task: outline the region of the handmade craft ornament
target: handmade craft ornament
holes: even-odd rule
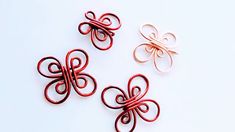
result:
[[[151,99],[143,99],[143,98],[146,94],[148,92],[149,86],[149,82],[147,78],[143,75],[142,74],[138,74],[133,76],[129,79],[127,87],[128,91],[128,95],[121,89],[119,87],[113,86],[106,87],[102,92],[101,97],[103,104],[112,109],[122,109],[122,111],[117,117],[115,121],[115,128],[117,132],[120,132],[120,125],[128,125],[132,124],[131,128],[127,131],[133,132],[136,126],[136,116],[139,115],[144,121],[151,122],[157,120],[160,114],[160,108],[159,104],[155,101]],[[107,102],[110,101],[110,98],[107,98],[107,94],[112,92],[110,91],[115,91],[119,93],[115,96],[112,95],[114,98],[115,105]],[[136,79],[139,78],[144,82],[145,86],[144,88],[139,86],[140,85],[134,85],[133,87],[134,80]],[[146,116],[146,114],[151,114],[150,116]],[[151,113],[153,109],[154,113]],[[144,89],[144,92],[141,91]]]
[[[87,66],[89,61],[87,53],[83,50],[79,49],[75,49],[73,50],[72,50],[67,53],[65,61],[66,65],[64,66],[61,64],[59,60],[54,57],[51,56],[42,58],[38,63],[37,68],[38,72],[44,77],[53,79],[52,81],[47,84],[44,90],[44,94],[46,99],[50,102],[54,104],[59,104],[63,102],[67,99],[70,94],[71,88],[71,84],[76,92],[81,96],[85,97],[93,95],[95,93],[97,86],[96,81],[92,76],[88,74],[83,72],[83,71]],[[49,89],[53,87],[55,91],[57,96],[60,96],[60,99],[52,99],[49,95]],[[42,65],[46,65],[47,69],[42,70]],[[76,55],[78,56],[72,56],[72,54]]]
[[[110,13],[106,13],[102,15],[97,19],[95,13],[91,11],[89,11],[85,13],[85,17],[90,21],[86,22],[83,22],[79,24],[78,29],[81,34],[86,35],[89,33],[91,34],[91,38],[90,36],[91,41],[96,48],[100,50],[107,50],[112,47],[113,41],[113,36],[115,35],[114,30],[118,30],[121,26],[121,22],[119,18],[114,14]],[[106,43],[108,44],[105,44]]]
[[[143,37],[149,41],[144,43],[136,47],[133,53],[134,58],[137,62],[142,63],[144,63],[152,59],[153,59],[155,68],[160,72],[167,72],[171,69],[173,64],[173,60],[172,55],[177,54],[177,53],[174,49],[176,46],[175,41],[176,43],[176,38],[174,34],[170,33],[169,32],[162,35],[161,37],[159,36],[157,28],[150,24],[145,24],[140,27],[140,32]],[[167,59],[168,61],[169,62],[165,65],[161,67],[160,66],[160,65],[158,64],[163,63],[158,60],[161,59]],[[143,49],[147,57],[139,57],[141,53],[140,54],[140,49]],[[150,29],[151,31],[147,33],[144,32],[144,29]]]

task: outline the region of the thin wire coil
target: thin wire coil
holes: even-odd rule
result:
[[[44,95],[47,100],[51,103],[55,104],[59,104],[62,103],[69,97],[71,89],[71,84],[76,92],[81,96],[85,97],[90,96],[94,94],[97,88],[97,84],[95,79],[90,75],[82,71],[87,67],[89,61],[88,56],[88,54],[83,50],[79,49],[75,49],[68,52],[65,59],[66,65],[64,66],[61,64],[59,60],[54,57],[50,56],[42,58],[38,63],[37,68],[38,72],[44,77],[53,79],[52,81],[47,84],[44,90]],[[51,98],[49,95],[49,89],[54,87],[55,91],[58,95],[65,95],[60,99],[56,100]],[[84,63],[82,66],[82,60],[81,56],[77,56],[73,57],[70,55],[73,54],[76,53],[83,54],[85,57]],[[85,93],[81,91],[81,90],[89,88],[87,87],[90,81],[93,85],[93,86],[90,91]],[[48,73],[45,73],[42,69],[42,64],[46,63],[47,60],[50,64],[46,64]]]
[[[90,38],[92,43],[97,49],[102,50],[107,50],[112,47],[113,43],[113,36],[115,35],[114,30],[118,30],[121,26],[121,22],[119,18],[119,17],[114,14],[110,13],[106,13],[102,15],[97,19],[95,13],[91,11],[89,11],[85,13],[85,17],[90,21],[86,22],[83,22],[79,24],[78,29],[79,32],[84,35],[91,34],[91,38]],[[96,42],[96,40],[100,42],[105,42],[109,41],[109,43],[108,45],[104,47]],[[88,26],[84,31],[83,27]],[[117,23],[115,26],[115,22]]]
[[[111,86],[107,87],[102,91],[101,98],[105,106],[112,109],[122,109],[122,111],[117,117],[115,121],[115,128],[117,132],[121,131],[119,127],[120,124],[118,123],[119,121],[124,125],[125,125],[129,124],[132,120],[133,118],[133,124],[129,131],[131,132],[135,130],[136,124],[136,115],[139,115],[144,121],[151,122],[157,120],[160,114],[160,108],[159,104],[155,101],[151,99],[143,99],[143,97],[147,94],[149,87],[149,82],[147,78],[143,75],[142,74],[138,74],[133,76],[129,79],[127,87],[128,87],[128,94],[127,94],[120,88],[115,86]],[[117,94],[115,98],[115,102],[116,106],[112,105],[109,104],[105,98],[106,95],[108,91],[112,91],[110,90],[115,90],[119,92],[119,94]],[[141,91],[142,88],[136,85],[135,86],[131,86],[132,83],[135,78],[139,78],[143,79],[146,85],[144,92]],[[144,114],[148,113],[152,107],[148,105],[152,103],[157,109],[155,115],[150,118],[151,117],[145,117]]]
[[[155,68],[160,72],[169,72],[171,69],[173,65],[173,60],[172,55],[177,54],[177,53],[174,49],[176,46],[176,44],[170,45],[165,44],[169,41],[173,41],[174,44],[176,42],[176,38],[174,34],[169,32],[162,35],[162,37],[159,37],[157,28],[154,26],[150,24],[145,24],[140,27],[140,33],[148,42],[141,44],[135,48],[133,54],[135,61],[139,62],[140,63],[144,63],[148,61],[153,59]],[[169,62],[169,65],[165,68],[160,68],[157,62],[159,58],[167,58]],[[146,54],[150,54],[148,58],[144,58],[144,59],[137,56],[139,55],[136,55],[140,53],[136,52],[141,48],[144,48],[144,50]],[[152,29],[152,32],[145,34],[143,30],[146,28],[148,28]]]

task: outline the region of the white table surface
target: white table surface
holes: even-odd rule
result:
[[[161,117],[155,122],[149,124],[138,118],[136,132],[227,132],[235,132],[235,76],[235,53],[234,32],[235,28],[234,1],[230,0],[199,0],[195,1],[183,0],[169,0],[129,1],[121,0],[117,1],[107,0],[63,0],[0,0],[0,43],[1,47],[0,56],[1,63],[0,68],[1,93],[0,98],[0,132],[7,132],[110,132],[114,131],[114,122],[118,113],[104,106],[101,101],[100,96],[102,89],[109,85],[117,85],[126,90],[128,78],[137,73],[141,73],[147,76],[150,82],[150,90],[146,97],[156,100],[161,106]],[[44,56],[53,55],[63,62],[67,51],[76,48],[81,48],[87,51],[90,57],[90,62],[85,71],[93,75],[99,84],[95,95],[85,99],[80,97],[73,91],[65,103],[58,105],[53,105],[47,102],[43,95],[44,86],[50,81],[39,75],[36,69],[37,62]],[[176,34],[179,53],[174,59],[174,69],[169,73],[162,75],[155,71],[152,62],[141,65],[134,61],[132,55],[133,49],[145,40],[138,33],[139,26],[146,22],[151,22],[158,26],[161,33],[170,31]],[[119,16],[122,22],[122,28],[116,32],[113,48],[103,53],[93,47],[88,39],[77,31],[77,26],[80,22],[85,21],[84,13],[89,10],[94,11],[98,16],[106,12],[112,12]]]

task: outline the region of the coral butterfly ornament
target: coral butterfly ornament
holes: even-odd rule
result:
[[[173,60],[172,55],[177,54],[177,52],[173,49],[177,47],[176,46],[175,41],[176,43],[176,38],[174,34],[170,33],[169,32],[164,34],[160,37],[158,34],[158,31],[153,25],[149,24],[144,24],[144,25],[140,27],[140,32],[143,37],[149,41],[144,43],[136,47],[133,53],[134,58],[137,62],[142,63],[144,63],[152,59],[153,59],[155,68],[160,72],[167,72],[171,70],[173,64]],[[140,57],[142,52],[144,52],[145,56]],[[165,62],[164,61],[167,63],[163,64],[162,62]],[[168,60],[167,62],[165,61],[167,59]],[[145,32],[149,31],[148,32],[148,33]]]
[[[103,104],[112,109],[121,109],[122,111],[117,117],[115,121],[115,128],[117,132],[123,131],[120,129],[122,125],[123,127],[127,126],[131,127],[127,130],[133,132],[136,126],[137,115],[145,121],[150,122],[157,120],[160,114],[160,108],[159,104],[155,101],[151,99],[143,99],[143,98],[147,93],[149,88],[149,84],[148,80],[145,76],[141,74],[136,74],[138,75],[135,75],[129,79],[127,89],[128,87],[128,94],[127,94],[121,89],[115,86],[110,86],[105,88],[102,93],[101,97]],[[138,85],[133,85],[133,84],[137,78],[139,78],[144,82],[145,86],[142,87]],[[114,93],[112,92],[116,92],[116,96],[115,96],[108,97],[108,93]],[[113,97],[114,104],[111,104],[110,99],[112,97]]]
[[[54,104],[59,104],[63,102],[67,99],[70,94],[71,88],[71,84],[76,92],[81,96],[85,97],[93,95],[95,93],[97,86],[96,81],[92,76],[88,74],[83,72],[83,70],[87,67],[89,60],[88,61],[88,56],[86,52],[80,49],[76,49],[69,51],[66,56],[65,63],[67,64],[64,66],[62,65],[59,60],[54,57],[51,56],[42,58],[38,63],[37,68],[38,72],[44,77],[53,79],[52,81],[47,84],[44,90],[44,94],[46,99],[50,102]],[[52,98],[49,94],[51,90],[55,92],[53,93],[56,93],[57,97]],[[46,69],[42,69],[43,65],[44,66],[48,67]]]
[[[78,29],[81,34],[86,35],[90,32],[91,36],[90,38],[92,43],[97,49],[102,50],[107,50],[112,47],[113,43],[113,36],[115,35],[114,30],[118,30],[121,26],[121,22],[119,18],[114,14],[110,13],[106,13],[102,15],[97,19],[95,13],[91,11],[89,11],[85,13],[85,17],[90,21],[86,22],[83,22],[79,24]]]

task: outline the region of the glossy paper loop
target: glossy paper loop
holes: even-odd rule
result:
[[[151,99],[143,99],[143,98],[147,93],[149,88],[149,84],[148,80],[145,76],[141,74],[136,74],[138,75],[135,75],[129,79],[127,89],[128,89],[128,93],[126,94],[122,89],[115,86],[110,86],[105,88],[102,92],[101,99],[105,106],[112,109],[121,109],[122,111],[117,117],[115,121],[115,127],[116,131],[120,132],[121,131],[120,126],[129,126],[129,130],[127,130],[133,132],[136,126],[136,116],[139,115],[139,117],[143,119],[144,121],[151,122],[156,121],[159,116],[160,112],[160,108],[159,104],[155,101]],[[116,95],[113,101],[115,103],[113,104],[107,103],[111,100],[107,96],[109,95],[106,95],[113,92],[111,91],[116,91]],[[138,78],[142,79],[143,84],[145,84],[145,86],[141,87],[135,84],[133,80],[137,79]],[[146,116],[146,114],[150,114],[153,116]],[[154,109],[154,113],[150,113],[153,111]]]
[[[97,19],[95,13],[91,11],[89,11],[85,13],[85,17],[90,21],[86,22],[83,22],[79,24],[78,29],[81,34],[85,35],[89,33],[91,33],[91,41],[96,48],[100,50],[107,50],[112,47],[113,41],[113,36],[115,35],[114,30],[118,30],[121,26],[121,22],[119,18],[114,14],[110,13],[106,13],[102,15]],[[102,46],[102,43],[108,43],[106,47]],[[98,42],[103,42],[101,43],[96,43]]]
[[[176,43],[176,38],[174,34],[170,33],[167,33],[163,34],[160,38],[157,28],[150,24],[145,24],[140,27],[140,32],[141,34],[148,42],[143,43],[136,47],[133,53],[134,58],[137,62],[142,63],[144,63],[148,61],[153,59],[154,61],[154,65],[157,70],[161,72],[167,72],[171,69],[173,64],[173,60],[172,56],[173,54],[177,54],[175,50],[174,52],[174,48],[176,47],[175,41]],[[165,59],[167,59],[168,63],[164,68],[160,67],[158,63],[158,60],[162,58]],[[141,54],[140,52],[141,49],[146,53],[146,57],[140,57],[137,55]],[[148,32],[144,31],[145,29],[149,29]]]
[[[43,58],[38,62],[37,69],[40,74],[45,77],[53,79],[51,82],[46,85],[44,92],[45,98],[50,102],[54,104],[59,104],[63,102],[67,99],[70,94],[71,88],[71,84],[76,92],[80,95],[86,97],[86,96],[90,96],[94,94],[97,86],[96,81],[92,76],[88,74],[83,72],[83,71],[87,66],[89,61],[88,56],[86,52],[80,49],[75,49],[67,53],[65,61],[66,65],[67,66],[63,66],[59,61],[59,60],[54,57],[51,56]],[[55,95],[59,96],[57,99],[53,98],[49,95],[49,91],[55,91]],[[42,65],[47,67],[48,68],[42,67],[42,66]],[[84,92],[84,90],[85,89],[88,91]],[[92,85],[90,86],[88,88],[88,85]],[[76,56],[74,55],[77,54]]]

